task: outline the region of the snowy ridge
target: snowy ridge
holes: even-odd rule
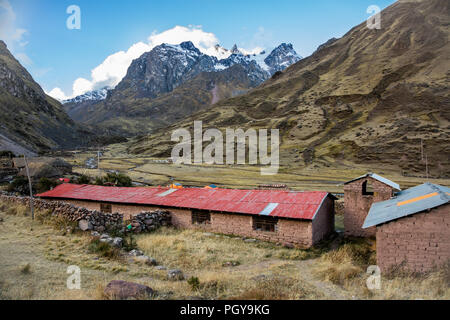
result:
[[[87,101],[100,101],[106,99],[108,91],[111,88],[105,87],[104,88],[97,90],[87,92],[84,94],[71,99],[66,100],[62,101],[63,104],[72,103],[81,103]]]
[[[246,54],[235,45],[229,50],[217,45],[206,54],[202,52],[189,41],[177,45],[167,44],[161,44],[132,62],[124,79],[128,79],[131,85],[136,84],[141,78],[145,82],[144,87],[134,86],[146,96],[153,97],[162,92],[169,92],[185,81],[202,72],[220,72],[238,64],[244,67],[248,73],[249,78],[257,85],[268,79],[275,73],[283,70],[302,59],[294,50],[292,44],[282,44],[271,51],[263,50],[258,54]],[[98,102],[107,98],[109,88],[102,89],[88,92],[75,98],[63,101],[63,104],[72,103],[82,103],[86,101]],[[120,83],[116,89],[121,87]]]

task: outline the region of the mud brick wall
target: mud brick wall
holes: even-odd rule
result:
[[[335,232],[335,201],[329,197],[327,197],[312,223],[313,245],[317,244],[322,240]]]
[[[278,224],[278,228],[276,232],[269,232],[257,231],[253,229],[253,217],[249,215],[244,215],[225,213],[211,213],[211,223],[203,225],[192,224],[192,211],[188,209],[164,208],[156,206],[141,205],[112,204],[112,211],[122,213],[126,220],[131,219],[137,215],[144,211],[167,210],[171,213],[171,224],[176,227],[186,229],[198,229],[207,232],[213,232],[252,238],[268,241],[308,248],[319,242],[330,234],[334,232],[334,200],[328,197],[323,206],[316,216],[315,222],[313,228],[313,222],[304,220],[297,220],[279,219]],[[100,210],[100,203],[96,202],[69,200],[64,200],[77,206],[81,206],[93,210]]]
[[[344,234],[347,236],[364,237],[376,237],[376,228],[374,227],[366,229],[362,229],[364,222],[373,203],[391,199],[394,190],[389,186],[370,177],[365,178],[355,181],[344,186],[345,209],[344,212],[344,226],[345,230]],[[373,186],[374,195],[363,195],[363,183],[367,181]]]
[[[408,270],[416,272],[426,272],[431,270],[435,267],[440,267],[449,261],[450,257],[450,205],[449,204],[433,209],[429,212],[420,213],[407,217],[382,225],[377,228],[377,263],[382,271],[387,271],[396,266],[401,266]]]

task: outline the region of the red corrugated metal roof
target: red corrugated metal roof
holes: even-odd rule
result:
[[[296,219],[312,220],[328,194],[327,192],[298,192],[282,190],[244,190],[188,188],[178,189],[171,193],[166,191],[175,189],[157,187],[155,188],[144,187],[134,188],[108,187],[88,185],[63,184],[50,191],[37,195],[43,198],[51,198],[83,200],[131,204],[150,205],[181,208],[188,208],[212,211],[260,215],[269,205],[273,207],[268,209],[270,216]]]

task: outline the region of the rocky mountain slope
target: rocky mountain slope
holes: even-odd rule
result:
[[[396,2],[381,13],[382,25],[380,30],[368,29],[365,22],[355,27],[340,39],[334,39],[323,45],[311,56],[300,61],[245,95],[221,101],[213,107],[148,136],[133,141],[129,146],[129,152],[159,156],[170,156],[173,144],[170,140],[172,130],[182,127],[192,128],[194,120],[203,120],[205,129],[234,127],[245,128],[280,128],[282,137],[280,160],[285,167],[331,166],[351,168],[353,164],[391,168],[403,173],[426,176],[426,164],[432,176],[448,177],[450,170],[450,106],[449,93],[450,61],[449,29],[450,3],[445,0],[410,0]]]
[[[59,102],[46,95],[42,89],[33,79],[26,69],[22,67],[9,51],[5,43],[0,39],[0,149],[5,149],[21,154],[30,154],[55,148],[64,147],[74,147],[82,143],[83,139],[88,139],[90,134],[70,119]]]
[[[225,98],[231,97],[244,93],[260,84],[271,77],[277,71],[284,70],[287,66],[300,60],[292,45],[284,44],[273,50],[269,55],[264,52],[258,55],[246,55],[240,52],[236,46],[229,51],[221,47],[215,47],[221,54],[221,59],[201,53],[191,42],[185,42],[178,45],[162,44],[133,61],[128,70],[127,74],[117,86],[111,90],[103,101],[99,102],[78,97],[66,103],[65,108],[74,120],[93,125],[109,133],[127,135],[147,133],[155,128],[163,127],[177,120],[203,109]]]
[[[66,100],[62,101],[63,106],[65,111],[66,111],[70,118],[76,121],[80,121],[85,115],[87,109],[88,111],[90,107],[106,99],[108,92],[111,89],[106,87],[101,89],[88,92],[84,94],[71,99]]]

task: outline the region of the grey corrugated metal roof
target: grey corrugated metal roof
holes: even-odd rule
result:
[[[258,214],[263,215],[269,216],[277,207],[278,207],[279,203],[269,203],[265,208],[265,209]]]
[[[421,185],[408,189],[397,194],[397,196],[389,200],[373,204],[364,223],[363,228],[367,228],[371,227],[430,209],[446,204],[450,201],[450,188],[429,183],[426,183]]]
[[[348,184],[361,179],[365,178],[370,177],[383,183],[399,191],[401,191],[399,184],[396,183],[392,181],[377,174],[373,173],[367,173],[367,174],[344,183],[344,184]]]

